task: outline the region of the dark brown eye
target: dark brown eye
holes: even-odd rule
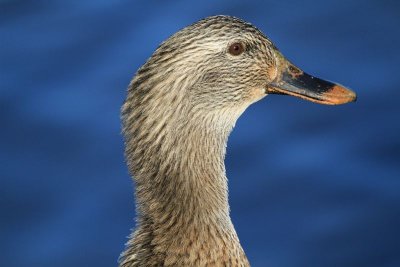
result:
[[[229,48],[229,52],[230,54],[235,56],[239,55],[244,52],[244,47],[242,43],[236,42],[232,44],[231,44]]]

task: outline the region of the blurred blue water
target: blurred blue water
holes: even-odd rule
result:
[[[216,14],[235,15],[253,23],[270,37],[291,61],[314,75],[340,82],[356,90],[359,98],[358,103],[334,107],[323,106],[288,97],[271,96],[249,108],[239,121],[230,139],[226,161],[229,180],[232,217],[243,246],[253,266],[283,267],[288,266],[400,266],[400,104],[399,48],[400,44],[400,4],[395,1],[212,1],[191,2],[127,1],[21,1],[1,0],[0,5],[0,180],[0,266],[114,266],[134,223],[133,187],[124,163],[122,138],[120,132],[119,109],[125,95],[125,90],[133,74],[163,40],[181,28],[201,18]]]

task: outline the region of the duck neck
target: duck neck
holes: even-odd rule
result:
[[[136,183],[136,200],[138,204],[138,216],[139,222],[144,218],[158,225],[167,224],[177,224],[181,230],[194,224],[217,225],[229,221],[229,212],[227,182],[225,171],[224,160],[229,129],[213,124],[213,117],[201,118],[197,117],[197,123],[191,123],[186,120],[175,119],[171,125],[160,126],[158,133],[146,140],[144,136],[136,136],[136,149],[127,153],[130,162],[132,173]],[[143,128],[142,135],[153,135],[150,133],[146,133]],[[134,157],[130,157],[133,151]],[[192,117],[196,118],[196,113]]]
[[[137,225],[126,250],[122,256],[123,262],[134,261],[138,257],[142,259],[153,259],[158,263],[165,260],[164,256],[174,262],[171,255],[180,255],[175,258],[180,260],[184,254],[188,261],[186,265],[194,265],[191,261],[193,255],[198,258],[206,257],[202,250],[212,251],[219,258],[233,259],[238,256],[246,259],[229,216],[228,193],[224,162],[228,136],[236,121],[244,109],[211,111],[182,105],[172,108],[166,108],[156,113],[156,105],[152,106],[153,102],[143,103],[144,99],[136,97],[128,98],[122,109],[123,131],[125,136],[127,164],[135,182],[137,209]],[[192,104],[187,100],[186,105]]]

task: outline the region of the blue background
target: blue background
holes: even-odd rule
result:
[[[134,223],[133,186],[123,159],[123,144],[120,129],[119,111],[128,84],[134,73],[152,53],[159,43],[181,28],[206,16],[218,14],[234,15],[253,23],[272,39],[286,57],[309,73],[347,85],[358,93],[358,102],[336,107],[324,106],[289,97],[270,96],[249,108],[238,122],[230,138],[226,163],[229,180],[232,217],[243,246],[253,266],[289,267],[370,266],[400,266],[400,52],[400,7],[398,1],[231,1],[10,1],[0,0],[0,210],[0,266],[114,266]]]

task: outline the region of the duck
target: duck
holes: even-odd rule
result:
[[[286,59],[269,38],[253,25],[238,18],[224,15],[218,15],[205,18],[182,29],[160,44],[147,61],[139,68],[128,86],[126,99],[121,108],[122,131],[124,138],[126,163],[135,185],[136,213],[136,225],[119,259],[119,267],[148,266],[250,266],[230,217],[227,180],[224,162],[228,137],[240,115],[252,104],[272,94],[290,95],[320,104],[335,105],[348,103],[356,100],[356,94],[344,86],[309,75]]]

